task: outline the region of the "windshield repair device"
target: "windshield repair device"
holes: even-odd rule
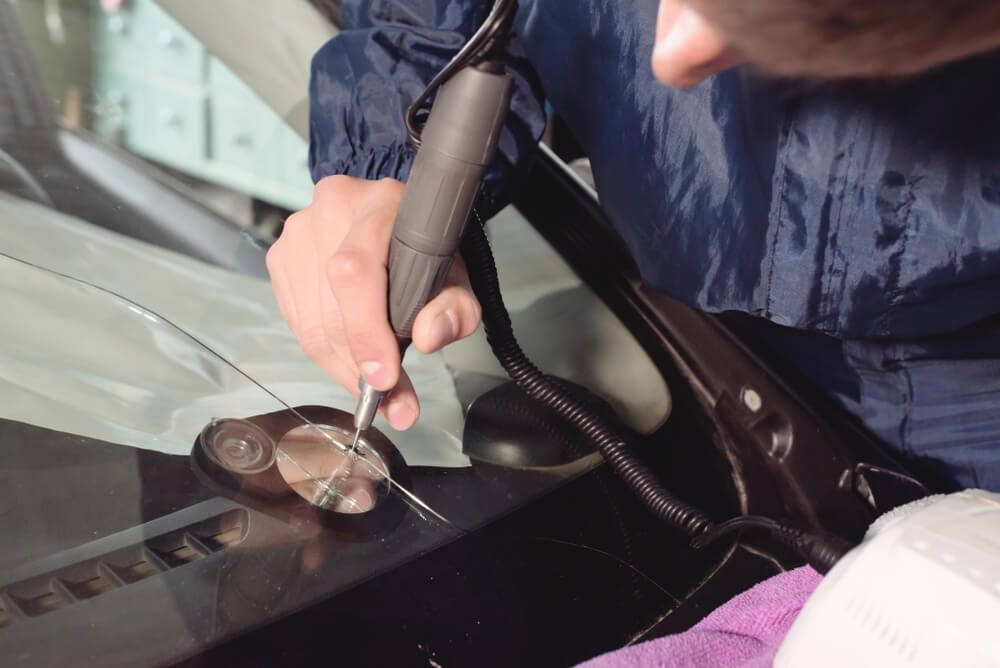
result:
[[[483,172],[494,159],[511,98],[512,81],[499,58],[517,4],[513,0],[498,0],[482,26],[459,53],[430,83],[408,111],[406,122],[410,138],[418,150],[397,214],[389,252],[388,271],[388,316],[403,355],[411,340],[413,324],[420,310],[439,293],[452,263],[477,196]],[[358,382],[361,395],[354,415],[355,447],[362,433],[369,428],[386,393],[373,389],[362,379]],[[437,90],[436,100],[421,130],[419,121],[428,98]]]
[[[495,262],[484,231],[474,226],[465,233],[485,168],[492,162],[511,99],[512,78],[505,72],[501,58],[517,7],[517,0],[496,0],[482,26],[422,92],[407,111],[406,124],[410,139],[418,150],[398,211],[389,251],[388,274],[388,316],[403,355],[410,342],[413,324],[419,311],[439,292],[460,243],[473,290],[483,309],[483,323],[492,352],[520,390],[552,410],[595,445],[609,466],[656,517],[692,538],[694,547],[702,547],[730,533],[744,529],[765,529],[778,541],[795,550],[819,571],[826,572],[851,548],[851,543],[817,528],[809,531],[787,526],[767,517],[743,516],[718,524],[702,511],[671,495],[651,469],[632,453],[626,436],[615,420],[608,420],[568,393],[563,386],[545,375],[528,359],[516,341],[508,313],[501,297]],[[363,432],[369,428],[385,394],[359,381],[361,396],[354,415],[354,451]],[[428,100],[437,93],[431,112],[424,111]]]

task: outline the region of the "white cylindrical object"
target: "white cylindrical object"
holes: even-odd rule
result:
[[[815,668],[851,666],[907,667],[971,666],[1000,667],[1000,495],[975,489],[913,504],[912,512],[898,512],[876,527],[863,542],[834,567],[807,602],[779,650],[774,665],[780,668],[804,666]]]

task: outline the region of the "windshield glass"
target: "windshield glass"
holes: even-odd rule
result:
[[[17,505],[0,515],[5,544],[0,560],[6,631],[0,638],[0,654],[10,658],[24,651],[26,639],[43,628],[58,629],[68,618],[57,613],[93,614],[100,608],[79,609],[81,602],[112,604],[114,595],[142,585],[147,613],[156,613],[157,633],[187,635],[192,613],[179,604],[185,595],[182,568],[215,557],[231,563],[251,555],[283,555],[282,567],[240,584],[268,602],[258,620],[294,610],[371,575],[373,567],[362,549],[393,537],[395,557],[404,559],[448,539],[458,530],[407,491],[410,482],[395,484],[397,464],[380,444],[367,437],[351,462],[344,445],[339,413],[329,409],[294,409],[162,316],[129,300],[31,264],[0,256],[0,306],[5,314],[0,382],[4,398],[0,458],[5,495]],[[278,595],[283,586],[328,567],[323,588]],[[37,654],[45,663],[86,646],[94,638],[67,633],[57,651]],[[129,657],[154,663],[190,650],[184,643],[169,643]],[[207,626],[186,642],[209,643],[240,629]],[[139,638],[146,629],[132,626],[116,630]],[[360,549],[343,550],[344,536],[353,536]],[[378,518],[377,524],[358,528],[353,519]]]
[[[482,332],[436,355],[406,354],[405,366],[421,397],[422,421],[401,434],[379,419],[359,454],[344,449],[354,400],[306,358],[279,316],[262,260],[287,213],[310,201],[304,103],[310,53],[337,30],[309,2],[281,2],[284,31],[303,26],[301,44],[275,37],[244,48],[253,26],[274,19],[275,3],[20,0],[0,3],[1,45],[18,65],[0,87],[0,334],[0,477],[12,503],[0,511],[0,646],[0,664],[48,665],[72,660],[77,652],[113,647],[101,665],[142,665],[176,660],[322,600],[473,532],[595,468],[601,461],[592,451],[535,471],[499,465],[488,457],[524,440],[580,439],[535,420],[492,356]],[[521,344],[544,371],[581,386],[640,435],[654,433],[670,414],[670,395],[657,368],[626,329],[522,216],[510,207],[487,224],[506,300]],[[627,543],[618,557],[587,551],[588,568],[635,589],[630,609],[648,623],[672,596],[634,571]],[[593,526],[618,517],[603,491],[591,497]],[[545,546],[547,555],[584,549],[573,541]],[[237,23],[225,23],[225,9],[253,5]],[[505,552],[489,547],[481,569]]]

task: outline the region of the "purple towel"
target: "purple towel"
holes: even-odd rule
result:
[[[650,641],[600,656],[583,664],[580,668],[629,668],[633,667],[684,668],[700,666],[753,668],[771,666],[778,647],[810,595],[822,579],[820,575],[807,566],[773,577],[757,585],[721,606],[694,627],[683,633]]]

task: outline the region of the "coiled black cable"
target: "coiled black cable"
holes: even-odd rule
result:
[[[764,529],[779,542],[793,549],[818,571],[824,574],[851,549],[852,545],[838,537],[821,532],[807,532],[784,525],[770,518],[750,515],[737,517],[721,523],[693,539],[692,546],[696,549],[700,549],[733,532],[749,529]]]
[[[737,517],[717,525],[704,513],[670,494],[655,475],[633,454],[626,440],[613,425],[569,394],[560,384],[544,374],[527,358],[517,341],[508,312],[502,298],[495,261],[482,223],[468,225],[461,247],[473,291],[482,306],[482,319],[488,342],[495,357],[517,386],[527,395],[541,402],[566,420],[593,442],[611,468],[654,514],[669,525],[693,538],[692,545],[699,549],[734,531],[751,528],[767,529],[776,540],[793,549],[820,573],[826,573],[853,546],[838,538],[821,532],[807,532],[781,524],[770,518],[754,516]]]
[[[610,467],[655,515],[670,526],[693,538],[694,547],[703,547],[729,532],[748,527],[766,528],[781,542],[795,549],[814,567],[825,573],[850,547],[824,534],[808,533],[782,525],[768,518],[749,516],[737,518],[716,526],[708,515],[670,494],[655,475],[632,453],[626,440],[615,426],[572,396],[557,382],[543,374],[527,357],[517,342],[508,312],[502,300],[496,266],[485,232],[481,223],[469,225],[463,238],[462,249],[473,290],[483,308],[483,323],[492,352],[518,388],[530,397],[542,403],[579,430],[582,435],[593,442]],[[429,101],[437,89],[461,69],[498,55],[505,43],[517,8],[517,0],[495,0],[486,20],[456,56],[433,78],[407,111],[405,122],[411,142],[418,148]]]
[[[480,225],[472,224],[464,236],[462,252],[465,257],[473,289],[483,308],[483,322],[491,349],[501,365],[519,388],[529,396],[541,402],[577,428],[586,437],[592,440],[611,467],[657,517],[690,536],[700,536],[713,525],[707,515],[670,495],[652,472],[634,456],[624,438],[602,418],[570,395],[556,382],[544,375],[527,357],[517,342],[500,290],[495,262],[484,231]],[[409,108],[406,117],[407,131],[415,148],[419,148],[423,114],[430,98],[436,90],[459,70],[493,54],[504,44],[517,8],[517,0],[496,0],[483,24],[457,54],[429,83]]]
[[[601,417],[572,397],[538,369],[527,357],[516,340],[508,312],[502,300],[495,262],[485,232],[480,225],[470,224],[464,237],[462,249],[474,293],[483,307],[483,322],[489,344],[498,361],[514,382],[525,394],[541,402],[579,429],[584,436],[592,440],[612,469],[655,515],[671,526],[690,536],[697,536],[707,531],[714,523],[706,514],[669,494],[657,477],[633,454],[624,438]]]

